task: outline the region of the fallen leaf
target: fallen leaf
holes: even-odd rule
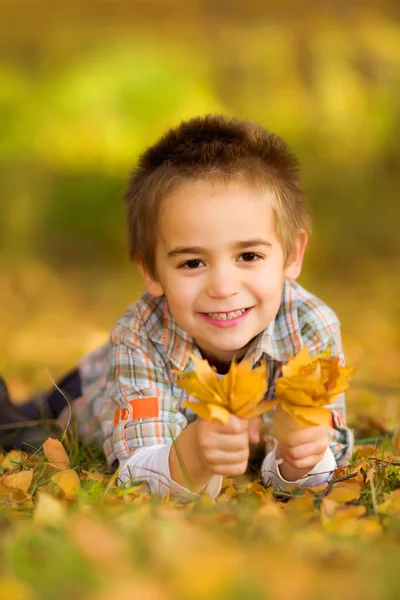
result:
[[[18,489],[26,493],[27,493],[32,482],[33,474],[33,469],[31,469],[5,475],[2,479],[2,482],[8,487]]]
[[[400,513],[400,487],[399,489],[394,490],[388,494],[385,494],[385,498],[383,503],[382,503],[377,506],[377,510],[380,514],[384,514],[397,515]]]
[[[39,491],[33,513],[33,520],[34,522],[46,525],[58,525],[64,521],[66,513],[64,506],[54,497],[42,491]]]
[[[78,515],[70,521],[69,531],[72,539],[81,551],[87,558],[106,570],[119,571],[123,568],[125,563],[126,549],[121,539],[106,524],[98,522],[85,516]]]
[[[12,450],[6,454],[1,463],[1,466],[5,469],[9,470],[18,468],[25,462],[27,458],[27,454],[19,450]]]
[[[331,500],[341,503],[345,503],[360,497],[361,489],[361,483],[355,479],[351,479],[351,480],[339,483],[334,485],[334,486],[327,496]]]
[[[251,490],[254,494],[260,497],[262,497],[266,495],[267,491],[265,487],[261,484],[255,481],[253,481],[247,485],[247,488]]]
[[[62,491],[64,495],[67,500],[73,500],[77,498],[80,487],[80,480],[75,470],[70,469],[54,474],[51,479]]]
[[[22,581],[10,576],[2,576],[0,579],[0,598],[3,600],[34,600],[36,597],[36,595],[30,586]]]
[[[104,474],[100,473],[96,471],[87,471],[83,469],[82,468],[82,473],[86,478],[88,480],[98,482],[102,482],[104,479]]]
[[[30,495],[17,488],[7,487],[4,483],[0,482],[0,503],[9,507],[18,509],[25,508],[32,508],[32,499]]]
[[[49,437],[44,443],[43,446],[44,453],[50,464],[55,468],[61,471],[69,468],[70,462],[69,458],[63,446],[59,440],[55,439]]]
[[[169,591],[165,589],[165,585],[161,582],[158,582],[150,579],[145,579],[141,576],[136,575],[132,578],[133,579],[115,583],[110,587],[94,593],[86,598],[86,600],[109,600],[113,598],[139,598],[145,600],[171,600],[172,597]]]

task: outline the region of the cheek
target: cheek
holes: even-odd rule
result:
[[[173,306],[178,309],[180,308],[184,309],[192,306],[194,301],[198,298],[198,281],[194,278],[189,277],[185,278],[178,274],[173,274],[169,280],[167,296],[170,306]]]

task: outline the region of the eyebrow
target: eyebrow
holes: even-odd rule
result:
[[[189,247],[183,246],[179,246],[174,248],[167,253],[167,257],[173,257],[181,255],[192,254],[203,254],[207,252],[205,248],[197,246]],[[257,246],[263,246],[270,247],[273,245],[262,238],[247,240],[235,242],[232,246],[234,250],[244,249]]]

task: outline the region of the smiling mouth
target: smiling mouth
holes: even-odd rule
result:
[[[213,319],[220,320],[228,320],[237,318],[240,316],[250,308],[242,308],[244,309],[239,309],[234,311],[226,312],[212,312],[202,313],[209,317]]]

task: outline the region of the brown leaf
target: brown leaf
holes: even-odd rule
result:
[[[70,462],[69,458],[63,446],[59,440],[55,439],[49,437],[44,443],[43,446],[44,453],[50,464],[55,468],[61,471],[69,468]]]

